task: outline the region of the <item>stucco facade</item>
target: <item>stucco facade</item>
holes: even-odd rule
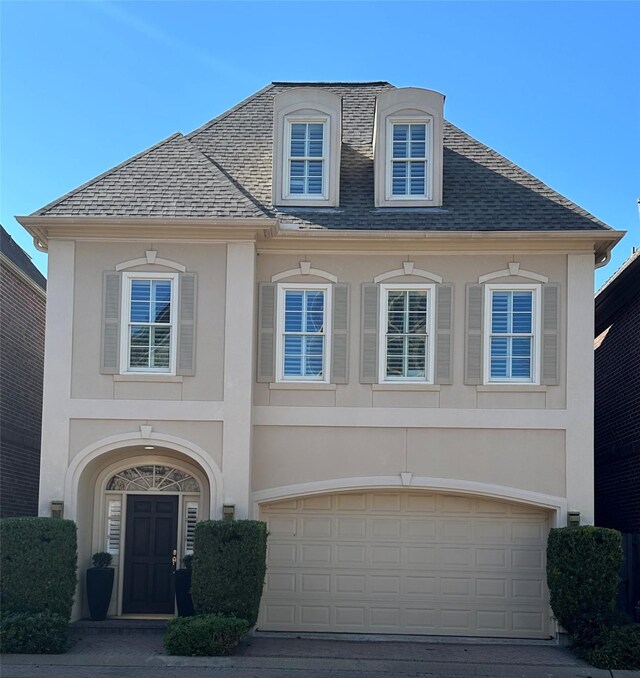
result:
[[[110,615],[125,613],[126,494],[136,491],[113,478],[131,468],[176,469],[192,479],[178,490],[177,559],[189,549],[190,520],[222,517],[223,505],[233,506],[236,518],[263,518],[269,521],[272,579],[268,579],[261,628],[311,630],[345,630],[547,637],[553,633],[543,579],[543,546],[548,527],[565,525],[568,511],[580,511],[582,523],[593,523],[593,272],[620,235],[603,227],[507,231],[309,229],[286,226],[277,214],[232,219],[225,217],[59,215],[44,213],[22,219],[49,254],[49,270],[40,513],[48,516],[53,501],[64,500],[64,515],[78,522],[80,572],[89,565],[92,552],[111,548],[118,571]],[[104,275],[196,275],[193,352],[188,370],[163,373],[104,370]],[[529,383],[473,383],[467,376],[469,285],[482,291],[495,282],[514,288],[552,285],[558,294],[553,351],[555,379],[531,378]],[[450,290],[445,379],[363,380],[363,287],[380,283]],[[263,287],[284,285],[325,287],[329,296],[340,287],[345,305],[341,339],[344,352],[340,377],[317,380],[266,378],[257,363],[265,350]],[[499,553],[511,563],[499,577],[482,576],[479,551],[467,554],[477,565],[458,563],[466,593],[449,586],[440,572],[435,614],[408,610],[413,569],[428,571],[427,563],[410,565],[402,536],[433,510],[438,534],[449,525],[474,525],[475,535],[457,538],[479,550],[482,530],[510,532]],[[352,514],[365,525],[368,505],[383,518],[365,529],[369,541],[386,525],[397,524],[397,556],[412,575],[393,590],[378,590],[375,575],[354,598],[356,612],[345,612],[335,601],[340,591],[340,537]],[[323,542],[331,562],[278,561],[280,549],[309,554]],[[533,574],[518,578],[516,544],[526,544],[527,566]],[[361,571],[375,571],[385,541],[369,544],[371,559]],[[506,593],[491,589],[492,610],[482,604],[482,586],[499,580]],[[287,606],[272,604],[280,585],[287,589]],[[74,615],[86,615],[83,590],[79,590]],[[537,600],[530,612],[517,609],[519,597]],[[306,580],[312,581],[314,603],[304,604]],[[328,532],[314,535],[312,526],[325,521]],[[154,480],[148,494],[160,493],[165,486]],[[437,558],[448,559],[447,535]],[[447,200],[447,156],[445,152],[444,205]],[[447,595],[453,595],[455,612],[447,612]],[[388,607],[380,617],[376,605],[382,600]]]

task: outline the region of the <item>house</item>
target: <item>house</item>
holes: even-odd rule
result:
[[[397,88],[387,83],[273,83],[188,135],[175,134],[20,221],[50,255],[40,511],[44,516],[64,502],[64,515],[77,521],[81,570],[95,551],[111,551],[117,571],[110,615],[174,613],[170,567],[191,550],[194,522],[207,517],[259,518],[269,523],[268,573],[259,625],[260,630],[358,632],[545,638],[554,634],[545,581],[545,541],[550,526],[565,526],[570,511],[593,523],[593,274],[621,235],[444,119],[444,95],[420,88]],[[80,590],[75,615],[87,613]]]
[[[597,293],[595,300],[595,512],[596,524],[617,529],[624,533],[640,534],[640,253],[637,248],[628,259]]]
[[[45,328],[46,281],[27,255],[4,228],[0,227],[0,472],[0,517],[38,515],[38,499]]]

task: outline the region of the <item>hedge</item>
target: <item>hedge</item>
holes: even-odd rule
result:
[[[48,612],[56,614],[69,621],[76,585],[77,547],[76,527],[73,521],[40,517],[24,517],[20,518],[7,518],[0,520],[0,541],[2,548],[0,559],[0,604],[3,614],[18,613],[37,613]]]
[[[598,668],[614,670],[640,670],[640,624],[628,624],[623,626],[617,626],[604,631],[596,638],[591,648],[579,652],[580,656],[594,666]]]
[[[57,654],[65,652],[67,648],[67,640],[68,620],[60,614],[48,612],[38,613],[12,613],[3,615],[0,625],[0,653]]]
[[[192,596],[196,615],[215,613],[247,620],[250,626],[256,625],[266,570],[266,553],[267,531],[265,522],[245,520],[234,521],[202,521],[196,525],[192,569]]]
[[[605,628],[613,614],[618,583],[618,572],[622,557],[621,533],[611,529],[589,526],[551,529],[547,549],[547,576],[551,606],[557,620],[571,636],[582,631],[586,619],[600,620]]]
[[[169,623],[164,641],[165,647],[169,655],[188,656],[214,656],[231,654],[233,650],[250,627],[247,620],[212,614],[208,615],[176,618]]]

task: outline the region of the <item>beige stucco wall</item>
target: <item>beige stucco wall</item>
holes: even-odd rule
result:
[[[312,267],[336,275],[340,283],[349,283],[351,296],[349,362],[349,384],[338,384],[333,392],[321,393],[312,389],[291,389],[284,392],[265,383],[256,383],[254,393],[254,404],[262,406],[408,407],[471,408],[495,409],[514,408],[545,409],[566,407],[566,395],[564,371],[566,363],[566,313],[561,313],[561,335],[560,382],[557,386],[548,386],[533,392],[527,385],[521,388],[479,387],[464,384],[465,284],[478,282],[479,276],[507,268],[509,262],[518,261],[522,269],[547,276],[550,282],[560,283],[561,307],[566,312],[567,276],[567,255],[560,254],[458,255],[445,254],[421,255],[411,251],[401,255],[381,254],[321,254],[303,251],[295,254],[261,252],[258,258],[256,272],[258,282],[269,282],[273,275],[298,267],[301,260],[311,261]],[[441,276],[444,282],[454,284],[453,316],[453,383],[428,392],[403,385],[398,388],[386,384],[383,388],[359,383],[361,283],[372,282],[378,274],[402,268],[402,262],[413,261],[416,269],[422,269]],[[283,282],[322,282],[322,279],[307,275],[288,278]],[[384,282],[431,282],[417,276],[402,276]],[[494,281],[501,283],[533,282],[523,277],[505,277]]]
[[[75,254],[75,276],[73,326],[72,398],[148,400],[221,400],[223,391],[226,264],[226,246],[217,244],[201,244],[185,245],[177,244],[77,242]],[[196,360],[196,376],[186,377],[179,383],[164,383],[122,382],[114,380],[113,376],[100,374],[102,299],[103,271],[114,270],[117,264],[144,256],[146,250],[155,250],[158,257],[174,261],[185,266],[188,271],[198,273]],[[172,272],[171,268],[143,265],[127,270]]]
[[[403,471],[422,477],[465,480],[490,485],[501,485],[526,491],[562,497],[566,496],[565,477],[565,443],[563,431],[545,430],[449,429],[442,428],[301,427],[259,426],[254,429],[252,486],[254,491],[339,478],[399,476]]]

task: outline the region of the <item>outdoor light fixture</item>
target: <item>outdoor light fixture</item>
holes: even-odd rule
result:
[[[235,516],[235,504],[223,504],[223,520],[234,520]]]
[[[54,500],[50,502],[50,512],[52,518],[57,518],[62,519],[64,511],[64,502],[61,500]]]
[[[567,527],[576,527],[580,526],[580,512],[576,511],[569,511],[567,519]]]
[[[144,449],[147,450],[153,450],[156,448],[153,446],[145,446]]]

